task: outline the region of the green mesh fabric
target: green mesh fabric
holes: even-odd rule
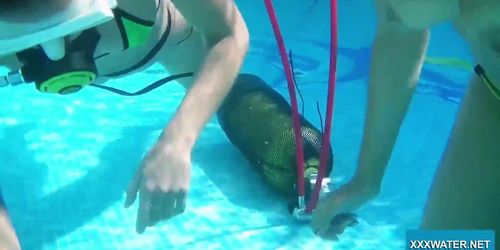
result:
[[[292,119],[292,112],[291,107],[283,97],[259,77],[247,74],[242,74],[237,79],[234,85],[218,111],[218,117],[222,128],[234,146],[238,148],[253,167],[257,169],[272,188],[288,196],[296,195],[297,170],[295,151],[295,143]],[[307,164],[307,172],[317,172],[319,162],[322,133],[301,116],[301,130],[304,152],[304,159]],[[330,155],[327,167],[327,175],[329,175],[332,167],[332,149],[330,148]]]

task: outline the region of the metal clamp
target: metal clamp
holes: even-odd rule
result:
[[[308,213],[306,210],[305,202],[304,197],[299,197],[298,204],[298,206],[294,208],[292,214],[297,220],[302,221],[310,221],[312,218],[312,214]],[[331,181],[330,178],[323,178],[322,181],[320,193],[320,197],[319,198],[323,197],[324,195],[330,192],[330,190],[329,185]],[[311,186],[311,190],[314,190],[317,179],[317,173],[312,173],[309,178],[309,182]]]
[[[294,208],[292,214],[297,220],[302,221],[309,221],[312,217],[312,215],[306,212],[305,200],[303,196],[300,196],[298,200],[298,206]]]
[[[312,218],[312,214],[308,213],[307,212],[305,207],[295,207],[292,214],[297,220],[302,221],[310,221]]]
[[[4,87],[9,86],[9,83],[6,77],[4,76],[0,76],[0,87]]]
[[[326,177],[322,179],[321,189],[320,191],[319,198],[323,197],[326,194],[330,192],[330,188],[329,186],[331,182],[331,179]],[[317,173],[312,173],[310,176],[309,181],[310,179],[311,190],[314,190],[316,184],[317,178]]]
[[[0,76],[0,87],[14,86],[19,85],[25,83],[25,80],[20,69],[15,71],[9,72],[7,76]]]

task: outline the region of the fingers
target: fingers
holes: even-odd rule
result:
[[[161,221],[166,220],[185,211],[186,203],[186,192],[183,191],[179,192],[170,192],[166,193],[161,191],[150,191],[144,186],[140,191],[139,211],[137,216],[136,231],[139,233],[143,233],[147,227],[152,226]]]
[[[173,215],[175,201],[175,197],[174,193],[170,192],[166,194],[164,194],[163,205],[164,210],[162,212],[162,216],[159,217],[159,220],[165,220],[171,218]]]
[[[170,192],[166,193],[160,192],[156,192],[153,198],[149,226],[152,226],[158,222],[162,220],[166,220],[172,217],[184,212],[186,205],[186,192],[180,191],[178,192]]]
[[[326,233],[329,230],[327,229],[322,228],[318,227],[315,227],[317,228],[313,228],[313,230],[314,234],[320,237],[323,237]]]
[[[142,166],[136,173],[127,190],[126,195],[126,199],[124,205],[125,209],[129,207],[134,203],[136,199],[137,193],[139,190],[141,182],[143,175]]]
[[[158,220],[161,215],[161,213],[164,209],[163,206],[164,208],[163,204],[159,198],[159,195],[162,195],[158,192],[155,192],[153,195],[151,203],[150,218],[148,225],[149,226],[153,226]]]
[[[330,227],[330,223],[324,218],[326,217],[322,215],[319,210],[315,210],[313,214],[312,222],[311,223],[312,229],[314,234],[320,237],[324,238],[327,233],[328,232]]]
[[[178,191],[176,195],[176,202],[174,208],[174,215],[176,215],[180,214],[184,212],[186,207],[186,196],[187,196],[186,192],[181,190],[182,191]]]
[[[358,222],[356,215],[352,213],[342,213],[337,215],[331,220],[328,225],[324,220],[320,221],[313,221],[313,230],[314,234],[326,240],[338,240],[338,236],[342,234],[347,227],[355,226]]]
[[[153,199],[154,199],[152,203],[151,214],[149,226],[152,226],[158,222],[162,220],[164,220],[170,218],[172,213],[173,208],[174,198],[172,194],[168,193],[164,193],[160,191],[157,191]]]
[[[143,233],[148,225],[149,225],[150,217],[151,204],[152,196],[152,192],[150,191],[143,185],[140,191],[139,198],[139,207],[137,216],[136,227],[136,231],[139,233]]]
[[[316,228],[315,230],[314,228],[314,234],[319,237],[320,237],[325,240],[338,240],[338,233],[334,230],[329,229],[331,228],[323,229]]]
[[[323,230],[318,235],[322,238],[326,240],[338,240],[338,235],[342,234],[340,233],[336,227],[332,226],[330,226]]]

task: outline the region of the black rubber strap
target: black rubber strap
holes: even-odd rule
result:
[[[167,83],[181,78],[191,77],[194,75],[191,71],[190,73],[186,73],[168,76],[153,83],[138,91],[132,93],[128,92],[122,90],[107,86],[91,84],[91,86],[109,91],[123,96],[138,96],[149,92]]]
[[[179,45],[190,38],[194,30],[194,29],[195,28],[191,27],[189,32],[187,36],[183,39],[176,43],[176,45]]]

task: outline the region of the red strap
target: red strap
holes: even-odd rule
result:
[[[309,213],[315,208],[320,194],[322,181],[326,173],[326,165],[328,161],[330,142],[332,119],[333,119],[334,101],[336,82],[336,69],[337,61],[338,39],[338,31],[337,0],[330,0],[331,23],[330,32],[330,57],[329,78],[327,102],[327,114],[325,122],[325,130],[323,135],[319,171],[314,191],[309,201],[306,211]]]
[[[325,121],[325,129],[322,140],[319,171],[315,187],[306,209],[309,214],[316,206],[321,188],[322,181],[326,173],[326,165],[328,161],[330,144],[331,131],[333,116],[336,76],[337,52],[338,47],[337,0],[330,0],[331,21],[330,46],[330,61],[329,78],[327,102],[327,113]],[[293,74],[288,59],[284,42],[279,27],[276,15],[273,8],[271,0],[264,0],[278,45],[281,58],[288,84],[288,88],[291,101],[293,122],[296,146],[297,173],[297,186],[299,194],[299,200],[305,196],[304,181],[304,157],[303,155],[299,115],[297,107],[297,102],[293,80]]]
[[[294,132],[295,136],[296,148],[297,173],[297,185],[299,196],[304,197],[305,193],[304,184],[304,161],[300,121],[297,105],[297,100],[294,85],[293,78],[293,74],[289,63],[283,38],[279,28],[279,26],[275,12],[271,0],[265,0],[265,3],[267,10],[273,29],[278,45],[281,58],[285,70],[286,78],[288,83],[288,87],[289,93],[291,99],[292,113]]]

